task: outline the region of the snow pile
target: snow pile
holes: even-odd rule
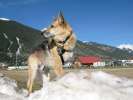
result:
[[[4,76],[3,74],[0,74],[0,100],[23,100],[24,96],[27,94],[26,90],[20,90],[18,89],[16,81]]]
[[[133,96],[133,81],[123,78],[119,78],[115,76],[102,72],[92,72],[91,74],[87,71],[79,71],[81,72],[73,73],[74,72],[66,74],[65,76],[58,80],[53,82],[44,82],[44,86],[41,90],[37,91],[30,96],[29,100],[132,100]]]
[[[41,90],[36,91],[29,96],[24,98],[23,95],[17,94],[16,92],[17,90],[13,87],[16,87],[14,83],[15,82],[8,82],[12,84],[8,84],[10,88],[12,87],[15,89],[12,89],[14,95],[13,96],[11,95],[13,94],[8,92],[10,91],[7,91],[2,94],[0,89],[0,98],[1,98],[8,94],[9,95],[8,98],[11,96],[15,99],[12,99],[0,99],[1,100],[132,100],[133,96],[133,80],[130,80],[125,78],[121,78],[105,73],[100,71],[98,72],[91,72],[91,73],[88,71],[80,71],[78,72],[72,72],[67,74],[61,78],[50,82],[46,81],[48,80],[44,75],[43,80],[44,81],[43,86]],[[1,89],[1,85],[0,83],[0,87]],[[5,88],[7,87],[2,87]],[[20,99],[17,99],[16,98],[18,98]],[[17,97],[15,98],[14,97]]]

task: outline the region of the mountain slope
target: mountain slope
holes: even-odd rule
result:
[[[24,56],[19,58],[25,58],[26,55],[27,57],[27,52],[31,51],[31,49],[35,47],[43,41],[43,39],[40,34],[40,31],[27,26],[22,24],[15,21],[9,20],[10,21],[4,20],[0,20],[0,46],[1,44],[0,49],[0,62],[14,62],[15,58],[14,57],[16,53],[21,53],[20,57],[21,56]],[[11,60],[14,59],[13,61]]]
[[[9,43],[9,42],[5,37],[4,35],[8,35],[6,36],[9,37],[9,41],[10,40],[14,43],[12,47],[11,48],[13,52],[15,52],[17,48],[15,48],[15,45],[18,45],[16,44],[17,42],[16,38],[17,36],[20,40],[20,42],[24,42],[23,43],[26,47],[30,47],[26,49],[30,49],[30,48],[35,46],[43,40],[40,34],[40,31],[29,27],[19,23],[15,21],[4,21],[0,20],[0,38],[1,36],[0,41],[0,43],[4,43],[5,44],[1,46],[0,49],[8,49],[5,47],[8,47]]]
[[[106,45],[93,42],[85,42],[85,43],[81,41],[78,41],[75,49],[75,53],[79,55],[92,55],[99,56],[105,58],[120,59],[127,59],[133,56],[133,52],[129,52],[128,50],[122,50],[118,48]]]

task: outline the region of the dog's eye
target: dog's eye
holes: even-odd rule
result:
[[[55,27],[53,26],[55,25],[51,25],[51,28]]]

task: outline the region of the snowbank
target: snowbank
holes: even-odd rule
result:
[[[44,77],[44,85],[42,89],[34,92],[28,97],[24,97],[25,92],[18,93],[18,90],[14,89],[17,87],[15,82],[13,81],[8,82],[4,85],[6,85],[5,87],[3,85],[3,89],[5,88],[5,90],[10,89],[11,93],[9,91],[3,92],[0,90],[0,98],[3,98],[5,99],[0,99],[1,100],[132,100],[133,96],[133,80],[130,80],[125,78],[121,78],[105,73],[100,71],[98,72],[91,72],[91,73],[87,71],[80,71],[78,72],[72,72],[67,74],[61,78],[54,81],[48,82],[45,76]],[[1,81],[6,81],[1,77],[0,78],[0,89],[2,87]],[[6,96],[4,95],[8,95],[9,98],[13,98],[12,97],[15,99],[9,99],[4,98]],[[9,84],[7,85],[7,83],[11,83]]]
[[[17,86],[17,85],[16,81],[4,76],[4,75],[0,73],[0,100],[24,100],[24,98],[27,94],[27,91],[23,89],[19,89]]]

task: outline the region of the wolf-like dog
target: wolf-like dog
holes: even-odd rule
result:
[[[65,20],[62,14],[60,13],[58,17],[54,20],[51,26],[46,29],[42,31],[42,35],[46,38],[47,38],[39,47],[32,52],[28,58],[28,79],[27,86],[29,94],[32,92],[32,86],[35,78],[38,73],[43,73],[43,69],[46,70],[48,66],[53,68],[56,75],[60,77],[60,76],[64,75],[63,65],[63,61],[67,61],[72,55],[72,51],[74,47],[76,42],[76,38],[74,34],[73,33],[72,29],[68,23]],[[49,77],[49,74],[48,75]]]

